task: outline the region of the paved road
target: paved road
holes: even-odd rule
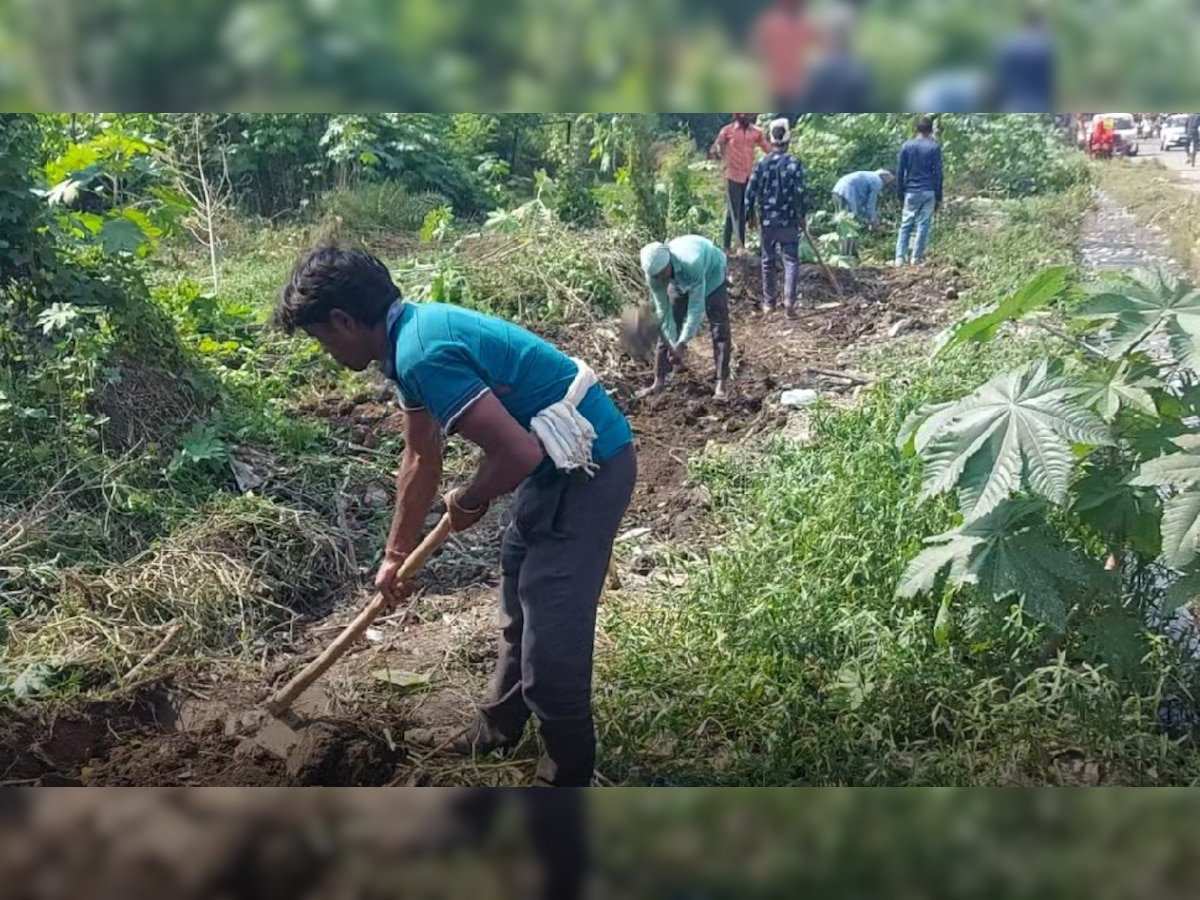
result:
[[[1189,167],[1187,162],[1186,153],[1183,149],[1175,149],[1164,152],[1159,150],[1158,138],[1144,139],[1140,144],[1140,151],[1137,159],[1144,161],[1155,160],[1161,163],[1168,168],[1179,173],[1181,185],[1191,189],[1200,191],[1200,157],[1196,167]]]

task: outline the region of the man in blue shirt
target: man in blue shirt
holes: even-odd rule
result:
[[[906,142],[900,151],[896,175],[897,191],[903,199],[903,212],[896,248],[894,265],[901,266],[907,260],[914,227],[916,232],[916,241],[912,251],[911,262],[915,265],[922,265],[933,215],[940,207],[943,197],[943,172],[941,147],[933,137],[932,119],[922,115],[917,121],[915,138]]]
[[[776,283],[776,254],[778,249],[783,255],[785,308],[788,319],[795,318],[798,292],[799,241],[806,214],[804,193],[805,182],[803,165],[787,149],[790,138],[790,128],[787,118],[773,120],[768,129],[773,148],[771,153],[756,163],[747,189],[747,218],[753,228],[757,213],[761,212],[761,261],[763,285],[762,309],[766,315],[777,308]]]
[[[832,191],[836,207],[853,215],[860,224],[872,229],[879,225],[877,208],[878,200],[883,189],[894,182],[894,177],[886,170],[853,172],[841,177],[836,183]],[[853,238],[843,241],[840,248],[843,256],[851,256],[857,254],[857,242]]]
[[[323,246],[297,262],[276,309],[275,321],[289,333],[302,328],[342,365],[360,372],[376,361],[397,386],[405,416],[405,446],[397,480],[396,508],[376,586],[393,604],[409,594],[413,586],[396,581],[401,565],[416,545],[441,481],[443,435],[459,434],[482,449],[484,456],[471,482],[446,494],[444,501],[456,532],[477,524],[493,501],[515,491],[511,521],[504,533],[501,555],[501,638],[492,693],[474,725],[443,747],[462,756],[510,748],[519,742],[531,711],[539,720],[545,751],[536,772],[540,784],[587,787],[594,771],[595,743],[591,706],[592,663],[596,612],[617,530],[631,497],[637,469],[630,427],[587,366],[513,324],[451,305],[405,303],[382,261],[362,251]]]
[[[1004,113],[1041,113],[1050,111],[1054,106],[1055,46],[1043,12],[1034,6],[1025,12],[1023,29],[1000,43],[996,64],[996,77],[1000,108]]]

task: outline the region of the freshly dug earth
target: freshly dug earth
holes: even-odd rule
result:
[[[216,705],[230,713],[223,720],[208,710],[195,727],[180,720],[178,698],[167,684],[141,686],[122,701],[70,703],[53,713],[40,715],[0,708],[0,758],[12,761],[0,773],[0,785],[31,784],[46,786],[223,786],[230,787],[383,785],[392,779],[400,756],[379,737],[372,736],[359,725],[333,720],[315,721],[298,730],[290,743],[275,745],[255,738],[264,720],[255,714],[256,696],[233,687],[231,697]]]

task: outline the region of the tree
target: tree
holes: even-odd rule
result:
[[[175,186],[190,203],[193,210],[183,218],[183,225],[208,252],[213,290],[219,288],[218,253],[221,229],[232,214],[233,186],[230,177],[228,144],[221,138],[217,139],[216,154],[219,163],[214,166],[206,156],[207,137],[203,114],[188,114],[181,117],[178,127],[180,138],[173,144],[169,158],[175,177]]]

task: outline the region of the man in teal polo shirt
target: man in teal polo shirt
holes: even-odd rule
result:
[[[396,508],[376,586],[393,603],[410,593],[411,585],[397,583],[398,570],[417,542],[441,481],[443,436],[458,434],[480,447],[485,455],[472,480],[444,497],[456,532],[478,523],[494,500],[515,491],[512,519],[503,536],[499,656],[490,697],[475,723],[445,747],[464,756],[512,747],[519,741],[531,711],[538,718],[545,750],[536,774],[540,784],[586,787],[594,771],[595,741],[591,707],[592,665],[596,611],[617,529],[630,500],[637,472],[630,426],[588,368],[524,329],[453,305],[405,302],[382,261],[362,251],[323,246],[297,262],[275,311],[275,321],[289,333],[302,328],[342,365],[360,372],[376,361],[398,388],[405,417],[405,448],[397,480]]]

